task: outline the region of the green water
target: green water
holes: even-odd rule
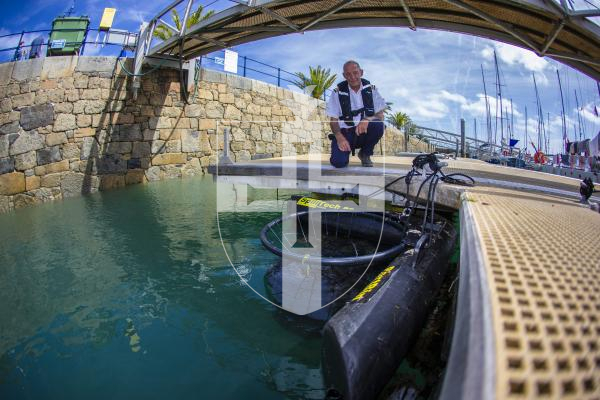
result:
[[[241,399],[323,398],[320,364],[320,338],[282,321],[276,309],[245,286],[228,262],[220,241],[216,221],[216,190],[211,177],[153,183],[40,205],[0,216],[0,399],[107,399],[156,398]],[[225,225],[228,250],[246,281],[264,293],[263,275],[277,258],[262,248],[258,236],[261,227],[278,214],[221,214],[221,225]]]

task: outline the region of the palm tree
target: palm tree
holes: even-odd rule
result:
[[[319,65],[315,68],[309,66],[309,76],[304,75],[301,71],[294,74],[299,79],[293,83],[301,89],[312,89],[311,96],[317,99],[321,98],[326,90],[333,85],[337,77],[336,73],[332,75],[329,68],[325,69]]]
[[[412,120],[411,119],[406,113],[400,112],[397,112],[393,113],[389,113],[386,118],[386,121],[392,125],[393,126],[400,130],[402,130],[406,127],[412,124]]]
[[[402,112],[397,112],[393,113],[391,112],[387,114],[386,121],[391,125],[404,132],[409,136],[417,136],[421,139],[420,129],[417,128],[417,126],[407,114]]]
[[[186,24],[186,28],[189,28],[194,25],[208,18],[214,14],[214,10],[210,10],[203,14],[203,6],[199,5],[197,9],[189,15]],[[164,41],[170,38],[174,33],[172,29],[164,23],[160,23],[162,24],[157,25],[154,31],[153,35],[163,40]],[[172,14],[172,19],[176,29],[179,31],[181,30],[181,19],[176,9],[171,10]]]

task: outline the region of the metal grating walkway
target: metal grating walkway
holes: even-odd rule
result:
[[[469,190],[463,205],[473,216],[482,250],[491,307],[495,342],[496,398],[599,398],[600,391],[600,215],[572,201],[557,197],[492,188]]]

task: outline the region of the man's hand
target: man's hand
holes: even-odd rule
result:
[[[356,130],[356,134],[359,135],[360,135],[367,132],[369,122],[371,122],[369,120],[365,118],[366,119],[361,120],[359,124],[357,125]]]
[[[343,134],[339,133],[335,135],[336,137],[337,145],[340,150],[340,151],[347,152],[351,151],[351,147],[348,141]]]

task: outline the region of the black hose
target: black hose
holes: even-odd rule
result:
[[[421,229],[421,234],[425,234],[429,215],[431,215],[431,222],[429,231],[432,236],[434,232],[435,195],[439,181],[441,180],[446,183],[467,186],[474,186],[475,182],[473,178],[467,175],[460,173],[454,173],[446,175],[442,170],[442,166],[438,161],[435,153],[416,156],[412,163],[412,168],[405,177],[406,187],[406,200],[405,207],[406,215],[406,220],[410,219],[414,211],[422,189],[425,184],[430,180]],[[414,200],[409,200],[410,189],[410,185],[414,176],[420,174],[416,169],[422,169],[427,163],[433,172],[426,177],[420,185]],[[383,189],[392,193],[398,193],[392,190],[386,185]],[[398,178],[388,184],[390,185],[398,181]],[[458,179],[458,177],[462,177],[468,180]],[[408,223],[405,227],[407,230]]]
[[[386,261],[405,250],[406,246],[403,240],[400,243],[386,250],[369,255],[346,257],[315,257],[307,260],[305,255],[295,253],[290,249],[286,249],[285,256],[300,262],[314,262],[322,265],[335,266],[352,266],[367,265],[371,263],[378,263]],[[264,226],[260,233],[260,239],[263,245],[271,252],[279,256],[283,256],[283,250],[274,245],[267,237],[267,232],[277,225],[283,223],[284,220],[302,217],[300,216],[308,215],[309,211],[303,211],[292,214],[277,219],[270,222]],[[403,233],[403,226],[392,221],[385,221],[385,216],[373,213],[364,213],[360,215],[376,221],[390,225],[400,233]]]
[[[475,180],[471,177],[465,174],[459,173],[445,174],[441,171],[442,175],[442,181],[449,184],[453,184],[457,185],[468,186],[470,187],[475,185]],[[453,177],[459,177],[459,176],[467,179],[471,182],[466,182],[463,180],[457,179]]]
[[[182,99],[185,103],[186,104],[190,104],[189,101],[189,95],[187,90],[187,86],[185,82],[183,68],[183,49],[184,43],[183,39],[180,39],[179,44],[179,61],[180,83],[180,89],[182,97]]]

